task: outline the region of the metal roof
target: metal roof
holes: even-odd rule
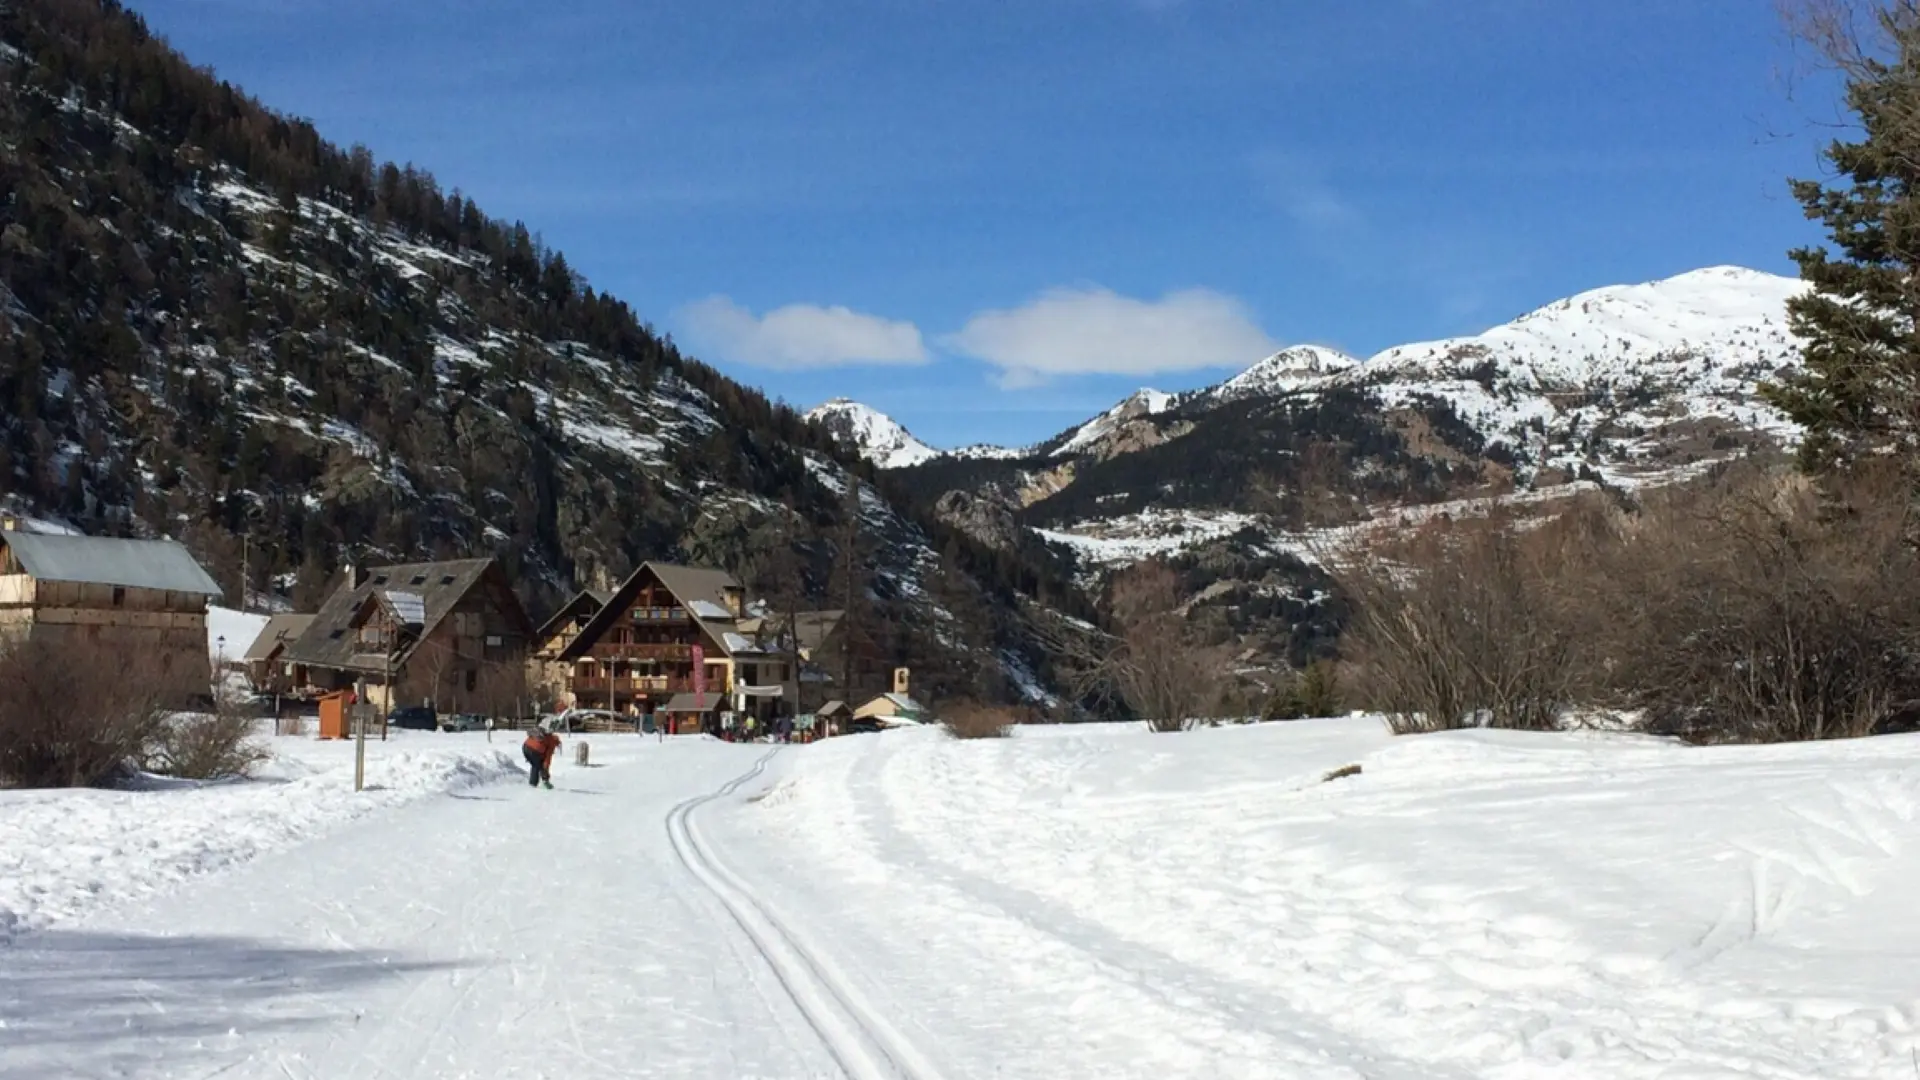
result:
[[[224,593],[184,546],[170,540],[145,540],[0,531],[0,542],[10,549],[25,573],[39,581],[106,585],[177,592],[218,598]]]
[[[290,645],[302,635],[316,618],[313,614],[284,613],[272,616],[245,655],[244,659],[248,661],[259,661],[270,660],[279,649]]]

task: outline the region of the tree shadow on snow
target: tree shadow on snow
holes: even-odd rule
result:
[[[46,930],[21,937],[12,948],[0,947],[0,1045],[0,1078],[121,1075],[207,1055],[226,1058],[242,1055],[259,1037],[330,1025],[351,1025],[375,984],[462,965],[406,959],[389,953],[295,947],[239,938],[193,936],[173,937]]]

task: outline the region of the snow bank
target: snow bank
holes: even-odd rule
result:
[[[266,626],[270,616],[243,612],[211,604],[207,614],[208,656],[216,662],[223,656],[233,662],[243,657]]]
[[[1852,1078],[1909,1075],[1920,1036],[1920,927],[1908,915],[1920,878],[1920,736],[1789,747],[1695,749],[1627,735],[1474,732],[1394,740],[1364,718],[1151,735],[1134,728],[1024,729],[1016,739],[956,742],[925,731],[843,739],[784,756],[778,781],[737,810],[737,831],[805,902],[887,913],[861,928],[871,963],[942,972],[943,992],[923,1007],[927,1030],[974,1022],[998,1030],[1009,1076],[1054,1061],[1056,1073],[1114,1076],[1530,1077],[1534,1076]],[[1071,1036],[998,1021],[1035,1012],[1070,1017]],[[1325,773],[1351,763],[1361,774],[1324,782]]]
[[[292,846],[374,811],[495,780],[521,769],[512,735],[490,744],[480,735],[398,732],[387,743],[368,743],[366,792],[353,792],[353,744],[291,737],[269,739],[277,757],[254,780],[214,784],[170,783],[139,791],[0,791],[0,945],[15,932],[37,929],[84,913],[149,897],[181,881]]]

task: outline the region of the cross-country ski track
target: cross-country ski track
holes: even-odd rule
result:
[[[731,795],[762,774],[775,751],[771,751],[746,772],[714,793],[689,799],[670,811],[666,822],[673,847],[683,866],[719,901],[773,971],[789,998],[800,1010],[850,1080],[936,1080],[939,1072],[879,1013],[861,999],[830,960],[781,918],[776,907],[762,899],[748,883],[729,869],[702,840],[694,814],[700,807]]]
[[[0,792],[0,1080],[171,1078],[175,1080],[612,1080],[618,1078],[1249,1080],[1912,1080],[1920,1040],[1920,933],[1907,913],[1920,882],[1920,735],[1805,746],[1691,748],[1630,735],[1473,732],[1395,739],[1362,717],[1154,735],[1136,727],[1026,728],[1010,739],[958,741],[921,729],[777,749],[690,738],[590,737],[595,766],[578,769],[565,748],[549,792],[506,778],[516,746],[477,735],[406,734],[375,750],[374,792],[352,794],[349,747],[296,739],[262,778],[245,784],[135,792]]]

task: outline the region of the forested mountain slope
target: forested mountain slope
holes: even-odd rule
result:
[[[876,663],[911,663],[960,689],[1004,690],[999,660],[1025,652],[1021,595],[1050,591],[1055,604],[1081,606],[1073,590],[1010,553],[992,551],[932,518],[875,496],[868,467],[794,412],[680,354],[617,299],[594,290],[523,224],[499,221],[428,174],[329,145],[309,124],[279,115],[184,60],[111,0],[9,0],[0,6],[0,498],[97,533],[163,533],[184,539],[236,595],[245,541],[249,593],[311,606],[343,559],[498,555],[539,610],[573,587],[620,575],[647,557],[720,564],[764,588],[843,597],[854,575]]]

